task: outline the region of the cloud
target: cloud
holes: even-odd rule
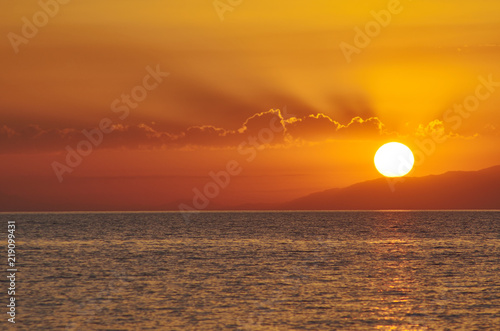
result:
[[[255,114],[249,118],[244,122],[242,127],[238,130],[240,133],[253,134],[258,134],[258,132],[264,128],[274,127],[277,131],[280,126],[282,127],[279,129],[284,131],[285,127],[285,121],[282,115],[280,110],[268,110],[270,111]]]
[[[60,147],[64,148],[64,143],[75,143],[79,140],[77,138],[81,133],[74,129],[43,129],[37,125],[30,125],[17,130],[4,125],[0,130],[0,152],[3,153],[29,150],[36,151],[45,151],[59,148]]]
[[[475,133],[471,135],[466,135],[457,133],[447,129],[443,121],[437,119],[430,122],[425,126],[421,124],[416,128],[415,136],[419,138],[432,138],[437,141],[441,141],[450,138],[458,138],[469,139],[476,138],[480,133]],[[482,134],[483,134],[487,131],[483,131]]]
[[[234,140],[236,133],[235,131],[227,130],[208,125],[206,126],[196,126],[190,127],[184,132],[179,135],[175,136],[168,144],[175,147],[192,146],[217,146],[221,147],[226,145],[230,145],[232,140]]]
[[[109,134],[105,134],[103,137],[102,148],[118,148],[141,149],[152,149],[161,148],[175,139],[175,136],[169,133],[158,131],[149,125],[143,124],[132,126],[118,124],[113,126],[113,132]]]
[[[360,117],[354,117],[348,124],[344,126],[339,127],[338,131],[340,136],[345,137],[362,138],[366,138],[375,136],[380,135],[384,132],[384,124],[376,117],[371,117],[365,120]]]
[[[322,114],[317,114],[315,115],[311,115],[301,118],[293,118],[288,120],[286,126],[287,133],[294,139],[298,139],[314,141],[329,139],[333,138],[336,134],[341,124],[333,120],[329,116]]]
[[[257,137],[269,134],[268,130],[272,130],[272,140],[268,143],[273,144],[284,143],[285,122],[279,110],[268,110],[270,111],[255,114],[246,119],[240,128],[236,130],[229,130],[212,126],[196,126],[190,127],[182,133],[174,138],[170,143],[176,147],[191,146],[228,147],[238,146],[241,142],[245,141],[250,137]]]
[[[371,117],[365,120],[360,117],[355,117],[348,123],[344,125],[332,119],[328,116],[323,114],[317,114],[301,118],[296,118],[289,120],[286,127],[288,132],[294,140],[319,141],[323,141],[329,139],[358,139],[379,136],[384,133],[384,125],[377,117]]]
[[[416,136],[422,137],[431,136],[443,136],[446,134],[445,131],[445,127],[443,121],[437,119],[433,121],[432,121],[425,126],[421,124],[418,127],[416,131]]]
[[[375,117],[364,119],[356,117],[346,124],[342,124],[321,113],[299,117],[284,118],[280,110],[270,110],[265,112],[257,113],[247,118],[238,129],[232,130],[209,125],[191,126],[179,133],[173,133],[160,130],[156,124],[141,124],[135,125],[113,124],[113,133],[103,133],[96,128],[91,128],[80,130],[74,128],[52,129],[44,129],[37,125],[32,125],[18,129],[11,128],[5,125],[0,128],[0,153],[47,152],[64,150],[68,145],[74,148],[81,140],[99,141],[99,148],[149,149],[196,147],[234,148],[251,137],[256,137],[258,141],[271,145],[291,143],[298,141],[305,141],[316,142],[331,139],[358,139],[362,137],[370,137],[383,134],[383,125],[379,119]]]

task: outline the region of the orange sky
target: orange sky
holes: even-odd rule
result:
[[[5,36],[0,44],[0,186],[1,210],[14,209],[149,209],[174,206],[193,197],[193,191],[211,181],[210,172],[218,173],[234,160],[239,170],[209,203],[218,206],[285,201],[317,191],[343,186],[379,177],[373,165],[373,155],[383,143],[396,140],[406,144],[416,153],[417,163],[412,175],[421,176],[453,170],[476,170],[499,164],[500,90],[500,2],[495,0],[473,1],[426,0],[326,2],[248,0],[229,7],[221,0],[218,13],[211,1],[80,1],[47,0],[40,2],[0,2],[0,34]],[[68,148],[87,154],[68,165]],[[376,26],[364,40],[356,31]],[[341,44],[357,48],[356,52],[345,56]]]

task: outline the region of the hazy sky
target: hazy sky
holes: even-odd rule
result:
[[[474,170],[499,164],[500,88],[500,2],[493,0],[471,1],[432,0],[370,1],[232,1],[219,1],[217,10],[211,1],[189,0],[185,1],[73,0],[64,5],[53,1],[10,2],[0,0],[0,57],[0,195],[27,205],[42,203],[57,205],[83,203],[119,206],[135,203],[150,207],[190,198],[194,189],[210,180],[209,173],[223,170],[229,161],[236,160],[243,170],[215,200],[221,205],[286,200],[319,190],[343,186],[379,176],[373,165],[373,154],[382,143],[395,140],[406,144],[422,157],[413,174],[419,176],[453,170]],[[80,141],[88,139],[81,131],[95,128],[108,117],[114,132],[103,134],[102,142],[60,181],[54,172],[54,161],[66,166],[67,146],[76,149]],[[261,134],[272,125],[276,129],[269,144],[251,152],[249,138]],[[347,58],[340,45],[357,47]],[[123,101],[133,90],[141,100]],[[368,36],[360,37],[357,31],[368,28]]]

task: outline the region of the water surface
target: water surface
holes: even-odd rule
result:
[[[108,213],[0,214],[1,225],[16,219],[18,240],[18,310],[16,328],[22,330],[372,330],[500,330],[500,212],[282,212],[242,213],[205,213],[192,215],[188,223],[178,213]]]

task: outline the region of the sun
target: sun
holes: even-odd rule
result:
[[[406,175],[412,170],[414,163],[414,156],[411,150],[406,145],[396,142],[390,142],[380,147],[376,153],[374,158],[375,166],[381,174],[387,177],[401,177]]]

